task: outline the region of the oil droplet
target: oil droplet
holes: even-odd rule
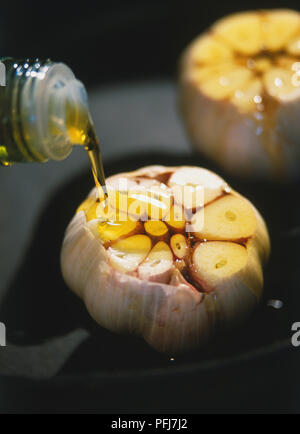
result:
[[[277,310],[279,310],[283,308],[284,307],[284,303],[280,300],[269,300],[267,304],[268,307],[271,307]]]
[[[224,77],[221,77],[219,81],[221,86],[224,86],[225,87],[229,85],[229,81],[228,78],[223,76]]]
[[[263,134],[263,130],[264,131],[262,126],[259,126],[256,131],[256,135],[259,136],[261,136]]]
[[[258,95],[254,97],[254,102],[257,104],[261,104],[262,102],[262,97],[259,95]]]
[[[236,98],[240,98],[239,99],[243,98],[244,94],[242,91],[238,90],[235,92],[235,94]]]

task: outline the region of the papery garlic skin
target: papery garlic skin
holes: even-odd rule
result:
[[[87,221],[86,213],[82,210],[77,213],[68,227],[62,249],[61,258],[62,272],[66,283],[83,301],[94,320],[102,326],[117,333],[132,333],[141,336],[156,350],[172,355],[203,345],[214,335],[217,326],[230,327],[242,320],[251,313],[260,300],[263,284],[262,264],[267,260],[270,248],[268,233],[264,221],[256,209],[251,205],[257,218],[256,232],[245,242],[244,247],[247,251],[247,260],[245,266],[236,273],[221,279],[210,270],[206,270],[197,277],[203,288],[203,293],[184,278],[176,265],[176,256],[172,266],[168,265],[170,258],[164,241],[159,242],[165,248],[162,268],[152,277],[148,267],[139,264],[135,272],[126,274],[118,271],[110,261],[110,248],[104,245],[99,238],[97,228],[99,222],[95,220]],[[150,166],[131,173],[117,175],[107,180],[107,185],[115,185],[122,176],[134,182],[134,178],[144,179],[147,185],[168,181],[174,173],[178,173],[184,168],[172,168],[160,166]],[[96,189],[89,195],[96,198]],[[224,190],[229,188],[224,181]],[[241,198],[236,192],[231,193]],[[215,175],[219,184],[220,178]],[[193,249],[202,241],[198,241]],[[157,241],[152,241],[154,247]],[[207,198],[211,195],[209,190]]]
[[[243,177],[280,178],[299,178],[300,150],[299,144],[300,136],[299,119],[300,111],[300,15],[297,11],[281,10],[239,12],[218,21],[205,33],[193,41],[182,56],[180,74],[180,106],[187,131],[196,150],[200,151],[229,173]]]

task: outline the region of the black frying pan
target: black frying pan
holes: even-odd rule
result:
[[[92,186],[91,174],[87,171],[68,184],[61,187],[50,201],[40,217],[32,243],[0,309],[0,318],[7,325],[9,342],[16,346],[20,358],[19,365],[31,363],[32,373],[37,376],[37,380],[2,379],[2,389],[5,393],[5,406],[6,410],[63,411],[145,411],[276,411],[297,411],[297,364],[300,352],[291,346],[291,324],[297,320],[300,276],[298,267],[300,231],[298,226],[300,209],[297,205],[300,185],[280,185],[243,182],[229,178],[230,183],[254,202],[268,222],[273,244],[273,253],[265,274],[265,296],[260,309],[243,325],[229,334],[223,334],[206,348],[178,357],[173,360],[152,350],[142,340],[129,336],[118,336],[101,328],[91,320],[80,301],[67,289],[60,274],[59,255],[65,229],[77,206]],[[45,372],[39,374],[41,366],[56,365],[56,356],[50,353],[50,360],[45,360],[46,355],[37,351],[48,341],[67,335],[78,328],[88,331],[88,336],[71,351],[54,377],[46,380],[38,377],[45,377]],[[209,163],[196,156],[186,157],[161,154],[124,157],[106,164],[107,175],[137,168],[149,164],[159,163],[169,165],[196,164],[215,169]],[[269,305],[269,300],[280,300],[284,304],[280,310]],[[36,353],[28,359],[26,348],[35,345]],[[16,375],[20,375],[16,366]]]

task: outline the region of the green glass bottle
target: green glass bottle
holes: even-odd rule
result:
[[[48,60],[44,61],[34,60],[18,60],[10,58],[0,58],[0,164],[8,166],[16,162],[44,162],[50,159],[55,160],[64,160],[70,153],[74,145],[86,145],[90,135],[94,131],[89,111],[86,91],[82,83],[76,79],[72,71],[64,63],[55,63]]]

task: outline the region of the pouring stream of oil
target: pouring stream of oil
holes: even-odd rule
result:
[[[87,113],[85,108],[80,107],[75,110],[73,105],[67,102],[66,109],[66,119],[70,141],[75,145],[80,145],[84,147],[89,157],[92,172],[98,192],[99,201],[103,198],[105,201],[108,197],[102,158],[99,143],[90,113]]]
[[[108,197],[105,176],[100,148],[98,139],[96,135],[94,127],[90,124],[84,145],[85,149],[88,154],[90,160],[91,166],[92,171],[96,186],[98,191],[99,199],[104,195],[105,201]]]

